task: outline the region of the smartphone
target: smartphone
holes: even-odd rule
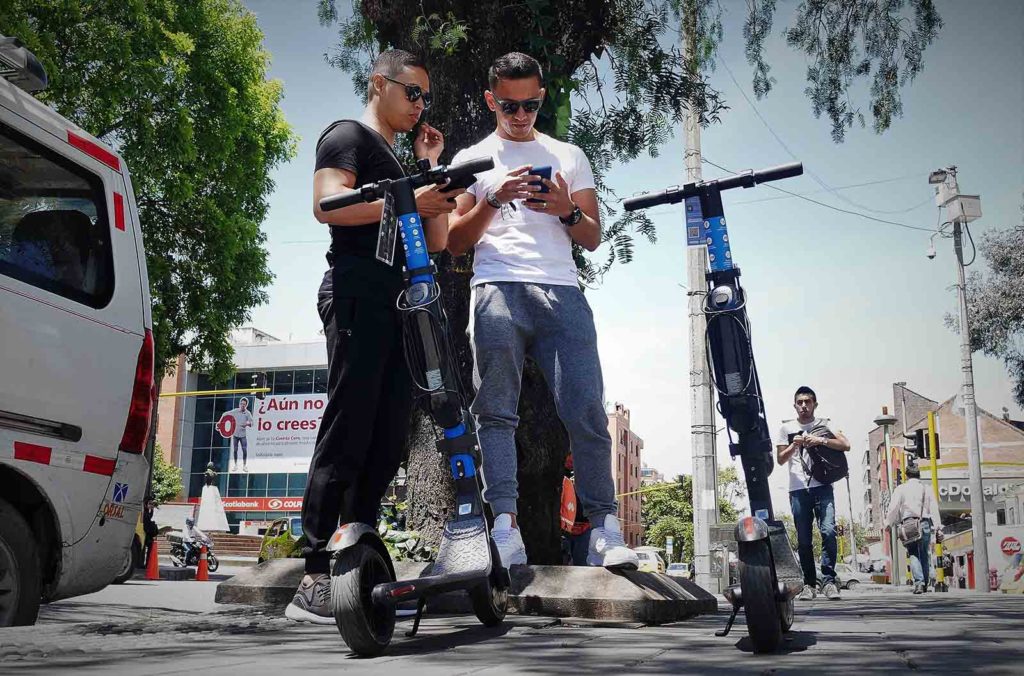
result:
[[[544,166],[542,167],[535,167],[530,170],[528,174],[539,176],[550,181],[552,173],[552,166]],[[540,192],[546,193],[549,192],[549,188],[541,181],[530,182],[530,185],[535,185],[541,188]],[[525,201],[532,203],[537,203],[542,202],[542,200],[531,198],[529,198]]]

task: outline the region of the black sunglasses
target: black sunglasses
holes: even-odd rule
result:
[[[431,107],[433,99],[431,92],[424,92],[419,85],[410,85],[382,75],[385,80],[401,85],[405,88],[406,97],[410,102],[414,102],[422,98],[425,110]]]
[[[525,112],[531,114],[538,111],[542,103],[542,99],[538,98],[519,101],[515,100],[502,100],[495,98],[495,100],[500,106],[504,114],[508,115],[512,115],[516,114],[521,106]]]

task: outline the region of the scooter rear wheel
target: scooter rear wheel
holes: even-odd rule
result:
[[[779,603],[776,598],[776,590],[774,586],[768,542],[763,540],[754,542],[738,542],[739,573],[745,618],[748,630],[755,652],[760,653],[774,652],[782,642],[782,626]]]
[[[493,627],[503,623],[506,614],[508,599],[508,587],[504,573],[501,567],[500,557],[494,542],[489,536],[489,543],[491,559],[491,572],[486,581],[471,589],[469,593],[475,615],[485,627]]]
[[[339,631],[344,641],[353,652],[362,656],[375,656],[383,652],[389,645],[393,635],[395,624],[395,607],[373,604],[372,591],[377,584],[394,581],[390,571],[381,554],[372,546],[360,543],[341,552],[333,567],[331,577],[331,608]]]

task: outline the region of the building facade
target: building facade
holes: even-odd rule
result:
[[[900,382],[893,385],[893,406],[891,410],[897,421],[890,429],[890,450],[885,454],[883,428],[875,428],[869,434],[869,449],[864,453],[865,504],[865,526],[880,537],[884,557],[890,557],[890,539],[884,530],[888,496],[901,479],[901,468],[909,459],[906,449],[908,442],[904,435],[912,437],[917,429],[927,430],[929,412],[934,412],[940,452],[937,469],[940,514],[947,536],[971,531],[970,487],[967,465],[966,422],[959,394],[940,402],[913,391]],[[979,439],[982,458],[982,473],[986,522],[989,527],[1011,525],[1009,507],[1016,505],[1010,497],[1024,480],[1024,424],[1007,416],[997,417],[978,407]],[[950,543],[966,545],[946,548],[955,560],[955,579],[973,577],[965,573],[973,564],[973,547],[968,534],[952,539]],[[915,458],[921,471],[921,479],[930,484],[932,473],[930,460],[919,460]]]
[[[641,503],[639,491],[641,484],[641,461],[643,441],[630,427],[630,411],[622,403],[616,402],[613,409],[608,412],[609,431],[612,441],[612,472],[618,504],[618,516],[622,525],[623,534],[626,544],[631,547],[639,546],[642,542],[644,529],[641,520]]]
[[[641,463],[640,472],[641,486],[660,484],[665,482],[664,474],[649,466],[645,463]]]

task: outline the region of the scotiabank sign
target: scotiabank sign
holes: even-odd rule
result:
[[[230,512],[261,511],[282,512],[298,512],[302,510],[303,498],[299,497],[272,497],[268,498],[258,497],[234,498],[229,497],[222,500],[225,511]],[[198,504],[199,498],[190,498],[189,502]]]

